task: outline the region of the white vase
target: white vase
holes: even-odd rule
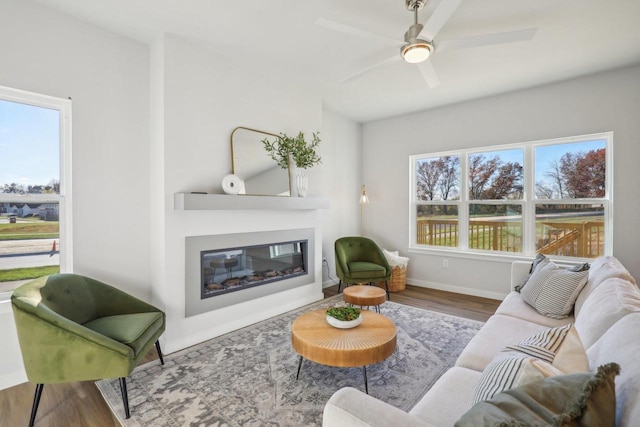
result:
[[[308,176],[304,173],[304,169],[298,169],[296,176],[296,183],[297,193],[298,197],[306,197],[308,184]]]
[[[290,165],[289,170],[290,195],[292,197],[297,197],[298,195],[297,184],[297,176],[298,170],[295,166],[291,166]]]

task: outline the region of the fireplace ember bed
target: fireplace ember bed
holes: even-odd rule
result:
[[[257,245],[200,251],[201,289],[201,299],[208,298],[240,290],[263,285],[307,274],[308,265],[307,258],[308,240],[298,240]]]

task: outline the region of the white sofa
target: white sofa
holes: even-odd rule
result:
[[[588,282],[578,296],[573,313],[568,318],[558,319],[543,316],[522,300],[520,293],[513,291],[505,298],[495,313],[469,343],[452,368],[447,371],[408,413],[365,394],[353,388],[344,388],[336,392],[325,406],[323,417],[323,427],[392,426],[429,426],[434,427],[451,426],[471,408],[472,397],[484,369],[505,346],[516,343],[548,328],[574,323],[587,354],[591,371],[609,362],[619,363],[622,372],[615,378],[616,400],[616,426],[640,426],[640,292],[634,280],[618,260],[612,257],[601,257],[594,261],[590,268]],[[527,278],[531,262],[513,262],[511,279],[512,289]]]

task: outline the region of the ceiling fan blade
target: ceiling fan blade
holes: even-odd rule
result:
[[[431,60],[427,58],[427,60],[417,64],[418,68],[426,82],[429,88],[434,88],[439,86],[440,82],[434,67]]]
[[[442,0],[424,25],[419,37],[432,41],[457,9],[463,0]]]
[[[359,37],[376,40],[389,45],[395,46],[399,46],[404,43],[400,40],[394,39],[389,37],[351,26],[334,21],[321,17],[319,17],[315,22],[316,25],[332,30],[345,33]]]
[[[358,77],[375,68],[389,64],[397,61],[401,59],[399,55],[395,55],[373,65],[367,67],[339,81],[338,84],[341,84],[354,79]]]
[[[440,52],[448,50],[461,49],[484,46],[519,42],[531,40],[537,32],[537,29],[525,29],[523,30],[511,31],[507,32],[488,34],[458,39],[447,40],[441,41],[437,43],[437,51]]]

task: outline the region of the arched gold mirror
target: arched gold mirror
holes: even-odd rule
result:
[[[266,195],[289,196],[290,192],[289,171],[280,167],[267,153],[262,142],[266,138],[278,138],[279,135],[245,127],[236,127],[231,134],[232,172],[244,182],[244,187],[239,194],[256,195]]]

